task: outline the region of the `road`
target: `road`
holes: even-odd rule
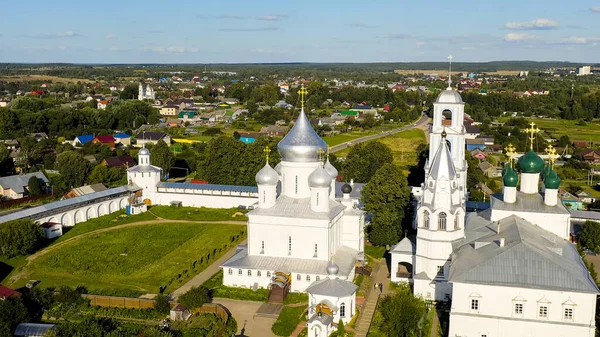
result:
[[[414,128],[420,128],[426,125],[429,118],[427,115],[423,115],[416,123],[400,128],[389,131],[383,132],[378,134],[366,136],[342,143],[331,147],[329,151],[332,153],[342,150],[350,146],[360,143],[380,138],[395,134],[404,131]]]

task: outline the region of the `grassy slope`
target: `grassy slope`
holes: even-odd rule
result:
[[[232,245],[231,238],[241,232],[242,228],[235,225],[209,224],[153,224],[140,227],[133,227],[121,229],[116,232],[109,232],[91,236],[64,246],[39,258],[27,267],[27,279],[18,280],[17,286],[33,278],[41,280],[46,287],[52,286],[69,285],[73,286],[84,285],[93,290],[106,288],[129,289],[156,293],[161,285],[166,285],[173,279],[180,275],[168,288],[167,292],[174,290],[194,275],[206,267],[207,263],[200,264],[199,260],[211,254],[211,263],[214,259],[213,249]],[[217,257],[227,250],[223,248]],[[192,267],[194,261],[198,261],[195,268]]]
[[[564,135],[568,135],[572,141],[593,141],[595,142],[600,141],[600,123],[596,122],[586,122],[585,125],[576,125],[580,122],[577,120],[551,119],[529,118],[528,117],[527,122],[535,122],[538,127],[543,131],[549,133],[557,139]]]
[[[247,217],[244,215],[246,211],[241,211],[235,208],[227,209],[221,209],[186,207],[156,206],[150,208],[151,213],[164,219],[179,220],[204,221],[247,221]]]

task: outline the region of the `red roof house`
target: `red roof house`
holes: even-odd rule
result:
[[[21,296],[21,293],[18,292],[2,285],[0,285],[0,299],[4,299],[8,298],[12,296],[19,297]]]
[[[107,145],[112,148],[114,148],[116,139],[112,136],[111,135],[108,135],[104,136],[99,136],[95,137],[92,141],[92,143],[101,143]]]

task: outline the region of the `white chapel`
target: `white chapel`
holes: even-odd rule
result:
[[[434,103],[433,123],[430,136],[430,156],[425,166],[425,182],[412,190],[418,202],[414,226],[417,230],[416,243],[406,237],[391,249],[391,279],[395,282],[408,282],[412,284],[415,295],[431,301],[451,301],[450,314],[449,337],[541,337],[594,336],[596,298],[599,292],[575,247],[569,240],[570,214],[557,198],[560,179],[553,167],[553,155],[547,164],[533,150],[533,146],[513,164],[516,153],[512,145],[507,147],[508,162],[503,172],[503,193],[491,197],[491,208],[478,213],[466,213],[465,203],[467,195],[465,149],[465,130],[463,126],[464,104],[460,95],[449,86]],[[535,143],[535,133],[540,131],[532,125],[530,131],[530,144]],[[443,126],[443,116],[451,119],[450,125]],[[548,153],[554,153],[550,147]]]

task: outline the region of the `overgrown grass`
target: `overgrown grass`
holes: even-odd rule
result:
[[[97,289],[131,290],[143,292],[158,293],[160,287],[169,292],[179,287],[196,274],[202,270],[245,237],[245,230],[236,225],[179,223],[167,223],[124,228],[89,236],[62,246],[40,257],[25,267],[23,278],[15,284],[19,286],[25,284],[28,279],[39,279],[45,287],[68,285],[73,286],[84,285],[92,293]]]
[[[97,230],[135,222],[151,220],[156,219],[156,216],[148,212],[146,212],[134,215],[126,215],[124,210],[122,210],[114,213],[91,219],[85,222],[79,223],[72,227],[63,227],[64,234],[56,239],[53,243],[58,243],[75,236]]]
[[[215,297],[228,298],[232,299],[241,300],[264,302],[268,300],[268,289],[258,289],[255,291],[251,289],[230,287],[225,286],[222,284],[223,280],[223,272],[224,271],[220,270],[209,279],[202,284],[212,291],[212,296]]]
[[[288,304],[307,303],[308,301],[308,295],[304,293],[288,293],[288,294],[284,300],[284,304]]]
[[[354,283],[360,288],[360,287],[362,284],[365,278],[365,275],[361,274],[360,274],[354,279]]]
[[[300,322],[306,318],[305,314],[306,306],[297,307],[293,307],[285,306],[279,316],[273,325],[271,330],[275,335],[280,336],[290,336]]]
[[[386,247],[382,246],[377,246],[365,245],[365,254],[370,256],[375,259],[379,259],[384,257],[386,253]]]
[[[578,120],[553,119],[527,118],[527,123],[534,122],[543,131],[550,134],[557,139],[564,135],[568,135],[571,141],[591,141],[596,142],[600,141],[600,123],[596,122],[586,122],[582,123]],[[502,121],[506,119],[498,119]]]
[[[157,216],[165,219],[176,220],[205,221],[247,221],[246,211],[239,210],[236,208],[222,209],[187,207],[159,206],[154,206],[149,209],[150,211]]]

